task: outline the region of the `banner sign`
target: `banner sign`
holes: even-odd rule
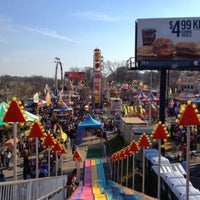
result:
[[[136,65],[139,67],[156,68],[154,67],[160,68],[164,67],[171,68],[186,67],[190,68],[193,66],[200,67],[200,18],[157,18],[153,19],[138,19],[136,22],[136,53],[135,57],[136,61]]]
[[[65,72],[65,78],[68,79],[83,79],[85,76],[85,72]]]

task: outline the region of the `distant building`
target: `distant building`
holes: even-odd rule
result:
[[[177,82],[178,88],[180,92],[190,93],[195,94],[199,94],[200,92],[200,73],[198,72],[196,73],[194,75],[194,73],[190,75],[182,74],[179,78]]]

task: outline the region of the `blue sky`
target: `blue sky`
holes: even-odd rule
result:
[[[54,57],[60,57],[63,64],[63,71],[68,71],[73,67],[83,68],[87,66],[93,67],[93,49],[99,48],[105,61],[120,62],[134,56],[135,30],[135,21],[139,18],[192,17],[198,17],[200,13],[200,2],[197,0],[150,0],[90,0],[2,0],[0,8],[0,75],[23,76],[27,76],[40,75],[46,77],[54,77],[55,71]]]

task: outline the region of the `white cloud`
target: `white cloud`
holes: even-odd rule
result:
[[[44,36],[45,36],[61,40],[74,43],[77,43],[77,41],[76,41],[72,38],[58,34],[56,31],[50,30],[43,30],[39,28],[24,27],[23,26],[24,30],[38,33]]]
[[[22,26],[20,25],[16,26],[13,21],[9,18],[5,16],[0,15],[0,31],[15,32],[21,32],[22,30],[29,31],[41,34],[41,35],[57,39],[69,42],[76,43],[78,42],[74,39],[63,35],[58,34],[56,31],[52,30],[44,30],[40,28],[35,28],[27,26]],[[1,43],[3,41],[1,40],[0,40]]]
[[[102,13],[96,13],[92,11],[87,11],[83,12],[80,12],[72,13],[69,15],[74,16],[80,19],[92,20],[94,21],[115,22],[120,21],[127,20],[127,18],[118,16],[117,17],[115,16],[110,16],[106,14]]]

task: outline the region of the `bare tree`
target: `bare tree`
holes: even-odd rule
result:
[[[72,72],[78,72],[83,71],[78,67],[71,67],[69,71]]]
[[[108,75],[113,74],[116,72],[119,67],[123,67],[126,66],[126,61],[120,61],[122,62],[117,61],[113,62],[109,61],[105,61],[107,62],[104,62],[103,67],[104,65],[103,73],[104,71],[104,74],[108,76]]]

